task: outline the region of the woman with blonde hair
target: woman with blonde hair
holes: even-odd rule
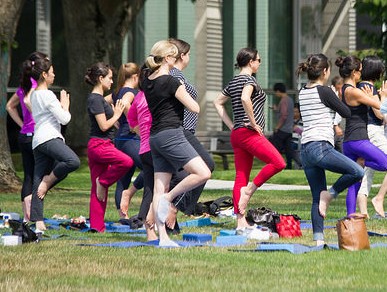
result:
[[[165,40],[154,44],[149,55],[146,59],[146,65],[150,70],[150,75],[145,78],[142,85],[152,118],[152,124],[150,132],[150,144],[154,168],[154,188],[153,207],[159,234],[159,246],[178,246],[169,237],[166,231],[165,224],[170,208],[171,203],[177,196],[202,184],[210,178],[211,173],[206,164],[187,140],[184,135],[183,128],[183,121],[184,107],[193,112],[199,113],[200,109],[198,104],[189,94],[182,83],[176,78],[169,74],[175,63],[178,52],[177,46]],[[171,190],[168,190],[172,174],[183,167],[189,174]]]

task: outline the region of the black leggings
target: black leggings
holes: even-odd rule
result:
[[[34,165],[35,165],[33,152],[32,147],[32,136],[27,135],[19,133],[18,139],[18,143],[22,158],[23,169],[24,175],[23,183],[21,193],[21,201],[24,201],[25,197],[32,194],[32,189],[34,169]]]

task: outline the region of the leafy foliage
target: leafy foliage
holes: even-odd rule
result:
[[[357,0],[355,6],[356,10],[359,14],[363,14],[368,15],[371,19],[371,24],[382,27],[382,25],[387,25],[387,0]],[[369,43],[371,48],[375,48],[377,55],[387,61],[387,30],[377,33],[366,31],[362,31],[358,32],[365,41]],[[381,49],[382,53],[379,52]],[[361,52],[358,54],[362,54]]]

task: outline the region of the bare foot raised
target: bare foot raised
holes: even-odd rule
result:
[[[168,228],[173,229],[174,229],[176,223],[177,213],[178,211],[176,207],[172,204],[170,204],[169,212],[168,213],[165,223]]]
[[[49,176],[47,175],[45,175],[42,180],[38,187],[37,194],[39,198],[39,199],[43,200],[43,199],[48,191],[50,186],[51,186]]]
[[[375,210],[378,215],[384,218],[385,216],[385,214],[383,204],[384,200],[383,199],[381,200],[376,197],[373,197],[371,201]]]
[[[367,216],[367,219],[369,219],[369,217],[367,207],[367,203],[368,197],[366,195],[362,194],[358,194],[357,199],[357,203],[359,208],[359,212],[362,214]]]
[[[106,194],[106,188],[101,185],[99,181],[99,178],[97,178],[96,181],[96,193],[98,200],[103,202],[104,200],[105,202]]]
[[[326,217],[326,213],[330,203],[333,198],[329,192],[325,190],[323,191],[321,191],[320,196],[319,207],[319,211],[320,215],[324,218]]]
[[[240,190],[240,195],[241,193],[240,199],[238,203],[238,209],[240,214],[243,215],[244,215],[247,207],[247,205],[251,197],[252,196],[246,193],[247,185],[246,187],[242,187]]]
[[[122,193],[120,205],[120,209],[121,213],[122,213],[126,216],[128,215],[128,211],[130,203],[130,201],[129,190],[124,190]]]
[[[36,230],[41,231],[46,231],[46,227],[44,221],[36,221],[35,226],[36,226]]]

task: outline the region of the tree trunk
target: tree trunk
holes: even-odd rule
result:
[[[130,24],[134,19],[136,15],[143,5],[144,0],[129,0],[125,1],[119,0],[91,0],[87,1],[71,0],[62,0],[63,8],[65,28],[65,32],[67,43],[69,64],[70,80],[70,95],[71,101],[70,110],[72,115],[72,119],[66,131],[66,141],[74,148],[79,150],[85,147],[88,141],[89,119],[87,113],[87,96],[91,88],[84,83],[84,76],[87,68],[94,63],[98,61],[103,61],[117,68],[121,65],[122,46],[124,37],[128,31]]]
[[[1,0],[0,9],[0,192],[15,192],[20,190],[20,180],[16,175],[13,165],[7,135],[7,113],[5,107],[7,100],[7,87],[9,78],[10,66],[10,54],[11,48],[14,44],[14,39],[19,18],[21,14],[24,3],[24,0]]]

